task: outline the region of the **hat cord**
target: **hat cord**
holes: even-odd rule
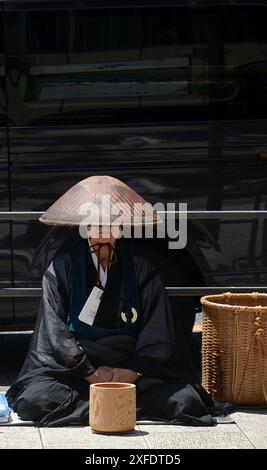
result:
[[[100,276],[100,267],[101,251],[104,247],[108,247],[107,269],[109,269],[110,265],[116,262],[117,260],[117,254],[113,246],[110,242],[106,242],[104,243],[97,243],[88,247],[90,253],[95,253],[97,256],[98,261],[97,268],[97,274],[96,283],[97,287],[103,289],[103,286],[101,285]]]

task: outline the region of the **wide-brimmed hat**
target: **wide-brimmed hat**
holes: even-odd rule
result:
[[[46,225],[64,226],[95,225],[122,225],[122,217],[124,226],[152,225],[158,222],[157,212],[153,208],[151,204],[147,202],[131,188],[121,181],[115,178],[108,176],[92,176],[81,181],[74,185],[46,210],[39,220]]]

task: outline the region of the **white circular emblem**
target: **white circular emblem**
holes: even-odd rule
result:
[[[133,307],[132,306],[131,313],[132,311],[132,315],[131,322],[133,323],[137,320],[137,316],[138,317],[136,309]],[[125,313],[123,312],[121,312],[121,317],[124,322],[127,323],[127,318]]]

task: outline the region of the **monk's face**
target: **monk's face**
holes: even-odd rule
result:
[[[106,243],[108,242],[114,245],[117,238],[119,238],[120,231],[120,227],[112,227],[112,231],[110,226],[105,226],[96,227],[92,226],[88,226],[87,229],[88,233],[88,237],[96,243]]]

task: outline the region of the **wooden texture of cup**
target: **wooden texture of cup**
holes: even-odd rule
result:
[[[104,383],[92,384],[90,387],[90,401],[89,418],[92,431],[105,433],[128,432],[133,431],[136,423],[136,387],[134,384],[110,382]]]

